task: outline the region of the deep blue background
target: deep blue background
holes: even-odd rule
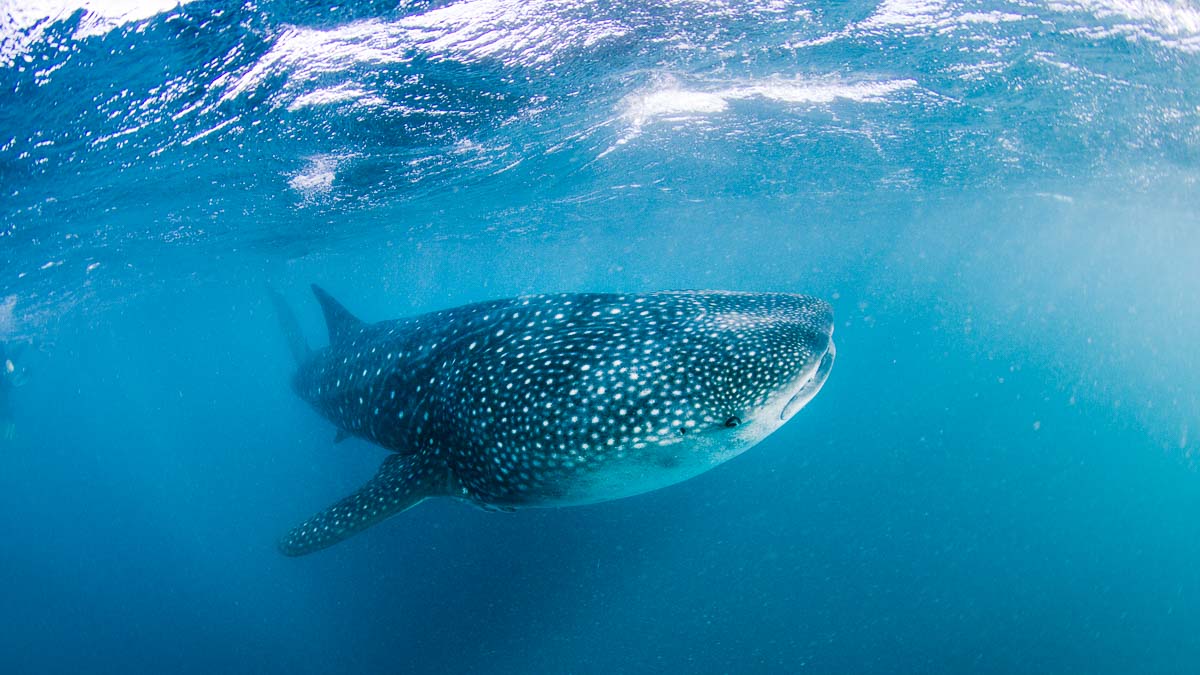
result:
[[[382,256],[402,270],[460,251],[461,273],[444,298],[418,293],[414,299],[375,292],[339,260],[294,264],[278,275],[315,339],[322,332],[314,304],[299,279],[318,278],[369,319],[539,286],[797,288],[837,298],[839,359],[832,377],[810,408],[745,457],[684,484],[630,500],[563,510],[492,514],[451,502],[430,502],[326,552],[302,559],[283,559],[273,540],[309,512],[357,486],[373,472],[382,452],[358,441],[332,445],[332,430],[287,392],[288,356],[260,288],[248,279],[164,293],[122,307],[96,322],[65,329],[23,393],[19,441],[5,449],[2,493],[6,578],[10,580],[2,645],[13,670],[626,672],[682,667],[707,672],[793,671],[803,665],[817,672],[1186,672],[1200,650],[1200,487],[1177,431],[1149,428],[1176,421],[1178,411],[1145,410],[1154,358],[1119,346],[1131,361],[1101,364],[1095,375],[1074,332],[1094,331],[1093,340],[1119,340],[1125,307],[1089,317],[1052,266],[1027,271],[1027,294],[995,275],[1026,252],[994,247],[980,261],[934,252],[960,236],[933,224],[897,228],[867,249],[879,229],[838,244],[820,231],[755,250],[755,267],[724,258],[719,271],[705,270],[703,245],[693,273],[664,272],[658,260],[614,249],[610,237],[576,248],[575,254],[621,261],[619,277],[553,270],[554,248],[531,250],[520,243]],[[796,250],[842,249],[823,257],[832,267],[770,272],[786,261],[809,261]],[[1062,250],[1042,250],[1048,262],[1096,233],[1061,228]],[[1108,277],[1133,275],[1132,264],[1106,268]],[[357,264],[376,262],[365,252],[347,258]],[[735,242],[751,255],[755,235]]]

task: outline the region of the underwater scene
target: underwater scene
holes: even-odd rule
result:
[[[843,2],[551,0],[0,0],[0,673],[1200,673],[1200,6],[1193,0],[847,0]]]

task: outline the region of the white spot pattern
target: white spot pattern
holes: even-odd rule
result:
[[[639,295],[575,294],[532,296],[470,305],[400,320],[357,325],[301,367],[295,381],[297,392],[338,427],[401,454],[368,485],[288,536],[300,553],[327,545],[310,529],[329,527],[334,542],[431,494],[448,494],[496,509],[604,500],[677,482],[732,457],[782,424],[777,410],[832,351],[832,309],[824,302],[806,295],[681,291]],[[759,425],[754,433],[738,431],[737,426]]]

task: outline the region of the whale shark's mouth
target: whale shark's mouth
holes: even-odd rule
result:
[[[827,378],[834,362],[836,351],[834,343],[830,340],[827,350],[816,367],[803,382],[797,391],[785,405],[780,414],[780,419],[786,421],[816,396]]]

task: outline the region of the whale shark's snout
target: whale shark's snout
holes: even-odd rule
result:
[[[831,338],[826,350],[815,369],[811,370],[811,375],[807,375],[800,378],[801,385],[788,400],[780,414],[780,420],[786,421],[807,404],[820,391],[832,368],[836,352],[835,346]]]
[[[738,433],[748,447],[778,428],[812,400],[822,387],[832,368],[836,352],[832,337],[834,328],[832,307],[820,298],[790,294],[730,293],[708,295],[702,301],[706,309],[697,320],[701,332],[709,337],[705,350],[715,354],[709,358],[714,367],[698,369],[697,376],[706,389],[719,393],[730,413],[730,419],[745,427]]]

